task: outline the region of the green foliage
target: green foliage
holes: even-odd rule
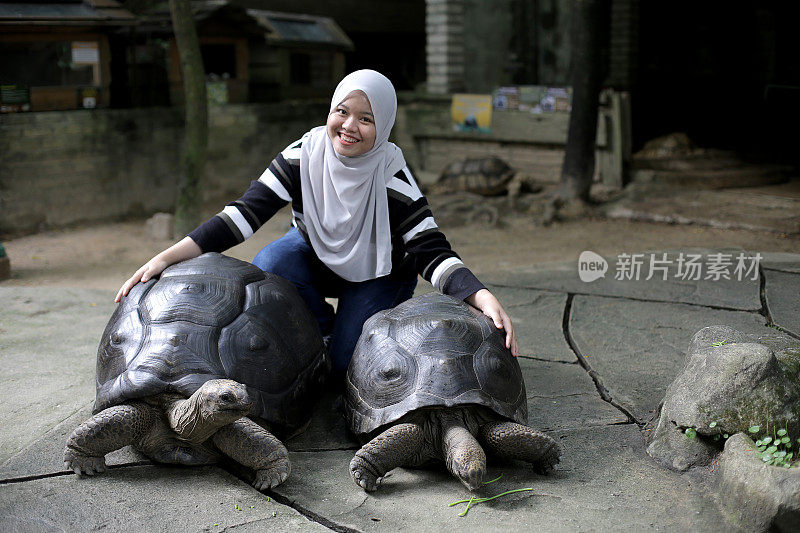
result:
[[[526,491],[531,491],[535,489],[531,488],[521,488],[506,491],[491,497],[484,497],[476,498],[475,496],[471,496],[468,500],[461,500],[453,502],[448,505],[450,507],[463,503],[467,503],[466,507],[458,516],[462,517],[466,515],[473,504],[476,504],[492,500],[509,494]],[[496,482],[502,478],[502,474],[493,480],[482,483],[486,485]]]
[[[787,468],[800,466],[798,460],[800,457],[800,439],[797,439],[797,451],[793,451],[793,444],[786,428],[772,428],[772,433],[770,434],[768,425],[764,435],[755,441],[756,448],[755,453],[767,464],[779,467]],[[749,428],[750,433],[759,433],[761,427],[757,426],[753,426]]]

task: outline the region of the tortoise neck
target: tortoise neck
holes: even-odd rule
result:
[[[176,432],[181,439],[196,445],[200,444],[229,421],[217,421],[212,418],[205,417],[201,408],[200,393],[199,390],[187,399],[175,399],[166,405],[166,412],[170,427]]]

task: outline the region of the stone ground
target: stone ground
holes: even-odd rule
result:
[[[470,496],[444,469],[396,469],[376,493],[366,494],[350,480],[347,465],[358,445],[347,433],[331,397],[321,402],[306,433],[288,441],[294,472],[282,486],[260,493],[246,484],[247,474],[231,464],[198,468],[179,468],[154,464],[127,448],[109,455],[110,471],[97,478],[79,478],[62,467],[65,437],[90,414],[94,391],[94,356],[100,335],[114,307],[111,297],[124,278],[165,243],[146,240],[141,221],[47,233],[5,242],[15,277],[0,284],[0,529],[4,531],[199,531],[248,530],[423,531],[461,530],[610,531],[731,531],[713,496],[713,472],[695,470],[683,475],[661,468],[645,452],[647,436],[666,388],[682,367],[686,348],[694,332],[707,325],[726,324],[750,334],[772,325],[800,336],[800,260],[798,235],[781,231],[759,231],[598,219],[536,227],[525,216],[506,216],[502,227],[442,225],[456,248],[504,303],[518,330],[522,355],[519,360],[526,382],[531,425],[554,436],[565,450],[561,470],[543,477],[522,466],[490,464],[489,476],[502,478],[481,491],[486,496],[517,488],[533,488],[475,506],[463,518],[450,503]],[[682,280],[676,270],[679,254],[700,253],[705,275],[716,254],[732,254],[731,280]],[[641,279],[614,280],[621,254],[669,249],[666,281],[660,273],[645,281],[650,255],[645,255]],[[605,277],[589,283],[579,281],[577,256],[586,249],[605,256],[609,266]],[[763,258],[755,279],[735,279],[735,256],[760,251]],[[264,240],[279,235],[285,227],[285,218],[260,230]],[[230,255],[250,259],[258,245],[247,242]],[[417,292],[431,290],[423,282]]]

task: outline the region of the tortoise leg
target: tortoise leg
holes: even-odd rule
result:
[[[399,466],[411,463],[414,456],[419,453],[424,441],[422,427],[414,423],[403,423],[392,426],[374,438],[357,451],[350,463],[350,472],[354,481],[366,491],[375,491],[386,473]]]
[[[157,411],[149,406],[137,403],[117,405],[106,409],[88,419],[71,433],[67,441],[64,453],[65,466],[79,475],[83,474],[92,475],[107,470],[104,457],[108,453],[134,443],[143,438],[159,420]]]
[[[508,421],[497,421],[487,423],[480,427],[478,434],[481,441],[489,451],[504,459],[512,459],[525,461],[531,463],[536,471],[543,474],[553,470],[560,461],[561,449],[557,442],[549,436],[524,425]]]
[[[261,490],[272,488],[283,482],[290,475],[291,467],[288,457],[288,452],[280,440],[265,429],[251,420],[245,417],[223,426],[214,433],[212,437],[213,442],[222,453],[243,465],[255,470],[255,478],[252,483],[254,487]]]
[[[470,490],[475,490],[482,486],[482,482],[486,472],[486,455],[478,442],[468,429],[458,422],[454,421],[443,422],[442,445],[447,468],[454,475]]]

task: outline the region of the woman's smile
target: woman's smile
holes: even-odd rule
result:
[[[376,140],[376,130],[374,114],[370,103],[365,93],[357,90],[352,92],[332,110],[327,119],[326,130],[336,152],[340,155],[352,157],[364,154],[373,148]]]

